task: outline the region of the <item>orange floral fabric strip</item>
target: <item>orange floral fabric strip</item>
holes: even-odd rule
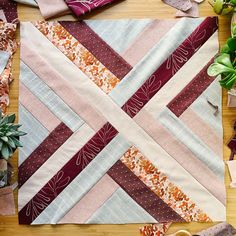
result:
[[[136,147],[133,146],[122,156],[121,161],[141,180],[158,196],[175,211],[185,220],[188,222],[196,221],[201,222],[210,222],[211,220],[195,203],[191,201],[191,199],[169,180],[167,176],[159,171],[151,162],[142,155]]]
[[[99,61],[95,57],[92,53],[91,53],[78,41],[67,31],[62,27],[60,23],[56,22],[51,22],[39,21],[34,23],[35,27],[42,33],[60,50],[85,74],[98,86],[107,94],[121,81],[113,74]]]
[[[140,228],[140,236],[164,236],[165,234],[168,230],[171,224],[169,223],[167,224],[159,224],[147,225]]]

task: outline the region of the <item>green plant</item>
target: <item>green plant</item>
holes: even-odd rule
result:
[[[235,13],[236,5],[236,0],[214,0],[212,4],[213,8],[217,14],[225,15],[226,14],[233,12],[233,14],[231,26],[231,36],[227,41],[225,45],[222,48],[219,56],[216,57],[213,64],[208,68],[208,75],[211,76],[216,76],[221,75],[221,79],[219,82],[222,87],[227,89],[229,90],[235,85],[236,81],[236,17]]]
[[[14,124],[16,116],[14,115],[16,114],[8,115],[2,117],[1,112],[0,113],[0,150],[1,156],[0,158],[7,160],[12,156],[14,152],[18,147],[22,147],[22,145],[18,138],[21,136],[26,135],[26,133],[18,130],[21,125],[19,124]]]

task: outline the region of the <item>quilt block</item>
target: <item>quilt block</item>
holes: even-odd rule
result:
[[[24,146],[20,151],[19,160],[19,223],[24,224],[63,224],[67,223],[90,224],[113,224],[175,222],[205,222],[225,220],[225,206],[224,165],[222,153],[221,89],[216,78],[207,76],[207,68],[218,52],[217,17],[196,19],[162,20],[94,20],[75,22],[48,22],[42,21],[21,23],[21,56],[20,101],[19,105],[20,121],[28,135],[21,138]]]

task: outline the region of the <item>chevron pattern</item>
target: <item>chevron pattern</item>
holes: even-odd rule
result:
[[[25,147],[20,150],[19,163],[19,224],[63,224],[67,223],[88,224],[111,224],[177,222],[205,222],[225,220],[225,204],[224,167],[222,154],[221,90],[216,79],[208,77],[206,70],[218,51],[217,17],[210,17],[202,19],[160,20],[125,20],[66,22],[26,22],[21,24],[21,65],[20,88],[20,122],[29,134],[21,139]],[[218,114],[210,104],[218,106]]]

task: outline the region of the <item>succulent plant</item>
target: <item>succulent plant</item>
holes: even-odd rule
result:
[[[20,124],[14,124],[16,116],[14,115],[16,114],[8,115],[7,115],[3,117],[2,116],[0,111],[0,158],[3,159],[7,160],[12,156],[14,152],[18,147],[22,147],[22,145],[18,138],[21,136],[26,135],[26,133],[18,130],[21,126]]]
[[[236,0],[213,0],[213,1],[209,3],[211,4],[215,12],[219,15],[224,15],[228,14],[233,11],[234,11],[234,7],[236,6]]]

